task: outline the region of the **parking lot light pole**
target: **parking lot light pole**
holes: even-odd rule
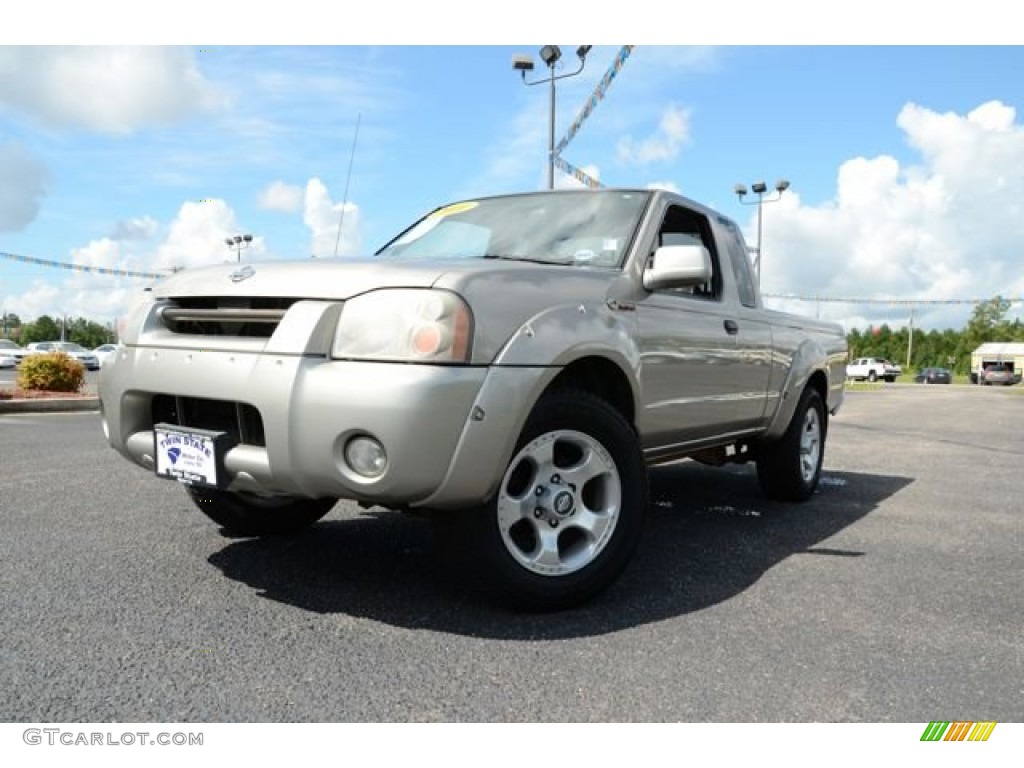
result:
[[[249,234],[244,234],[226,238],[225,242],[228,247],[236,252],[237,256],[237,261],[240,262],[241,251],[248,247],[251,243],[253,239],[253,235]]]
[[[526,80],[526,73],[534,69],[533,59],[528,55],[513,55],[513,69],[520,72],[525,85],[531,86],[543,83],[550,83],[548,166],[548,189],[554,189],[555,133],[556,93],[555,81],[575,76],[581,73],[585,67],[586,57],[592,47],[588,45],[579,46],[576,52],[580,62],[579,68],[572,72],[555,76],[555,65],[560,59],[562,54],[558,45],[546,45],[541,48],[540,55],[544,63],[549,69],[549,77],[530,82]]]
[[[765,197],[767,190],[767,186],[763,180],[751,184],[751,191],[757,195],[757,199],[748,201],[743,199],[747,192],[747,188],[742,184],[735,185],[734,190],[738,197],[740,204],[747,205],[757,205],[757,225],[756,262],[755,262],[758,285],[760,288],[761,276],[762,232],[762,209],[764,204],[776,202],[781,199],[783,192],[791,186],[788,180],[781,179],[776,182],[774,196]]]

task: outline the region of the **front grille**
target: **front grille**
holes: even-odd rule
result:
[[[293,298],[271,297],[185,297],[174,299],[160,310],[160,318],[164,326],[173,333],[203,336],[222,336],[268,338],[272,335],[289,307],[299,299]]]
[[[238,443],[264,447],[266,443],[262,419],[258,409],[251,405],[239,402],[158,394],[153,397],[151,410],[152,424],[167,423],[187,427],[225,432],[233,436]]]

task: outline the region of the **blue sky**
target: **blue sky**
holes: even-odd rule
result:
[[[421,214],[442,203],[473,196],[544,187],[549,93],[545,85],[525,87],[510,66],[513,53],[537,55],[539,44],[414,45],[266,46],[222,45],[58,48],[0,45],[0,251],[72,263],[150,271],[228,260],[224,236],[249,231],[257,237],[246,259],[332,256],[355,132],[359,124],[340,254],[368,254]],[[787,177],[792,186],[780,202],[764,207],[764,291],[780,295],[936,301],[1024,294],[1024,218],[1020,214],[1024,187],[1023,48],[991,47],[638,44],[593,114],[563,156],[613,186],[668,185],[735,218],[754,243],[755,209],[737,204],[734,184]],[[119,316],[145,281],[65,271],[0,259],[0,304],[28,320],[42,313],[84,315],[106,322]],[[596,44],[581,75],[559,82],[556,140],[561,137],[620,49]],[[771,305],[862,326],[873,321],[904,325],[910,310],[904,305],[818,303],[776,299]],[[917,306],[914,324],[935,327],[960,326],[970,313],[970,305]],[[575,67],[577,41],[561,42],[567,72]]]

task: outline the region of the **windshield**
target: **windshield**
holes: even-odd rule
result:
[[[76,343],[62,342],[54,345],[56,349],[71,353],[88,353],[83,347]]]
[[[586,191],[563,191],[482,199],[449,205],[430,213],[376,253],[379,258],[402,260],[419,259],[511,259],[555,264],[620,268],[650,195],[642,191]]]

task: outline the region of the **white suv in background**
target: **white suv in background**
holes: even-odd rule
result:
[[[101,367],[98,357],[77,343],[56,341],[50,342],[38,342],[30,343],[27,347],[28,354],[38,354],[55,351],[62,352],[81,362],[89,370],[97,370]]]
[[[28,353],[25,349],[9,339],[0,339],[0,368],[11,367],[17,366]],[[3,361],[10,361],[9,363]]]
[[[96,356],[101,367],[105,365],[111,360],[112,360],[117,350],[117,344],[105,344],[92,349],[92,354]]]
[[[881,358],[863,357],[852,360],[846,367],[846,378],[854,380],[867,380],[873,382],[879,379],[893,383],[902,372],[901,367]]]

